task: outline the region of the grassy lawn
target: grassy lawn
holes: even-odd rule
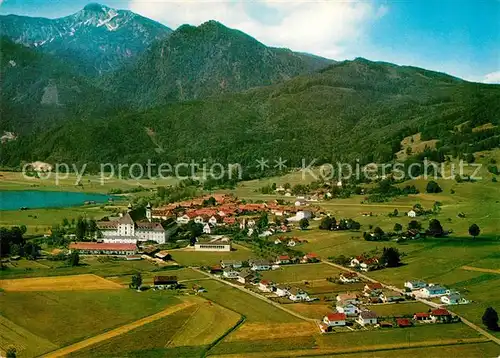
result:
[[[303,281],[323,279],[330,277],[338,277],[341,271],[332,266],[321,263],[316,263],[314,264],[284,265],[280,269],[271,271],[266,271],[262,273],[262,277],[268,280],[279,283],[300,283]]]
[[[388,317],[409,316],[415,313],[420,312],[426,312],[429,310],[429,306],[419,302],[415,301],[408,302],[391,304],[366,305],[365,307],[377,313],[378,317]]]
[[[70,357],[107,356],[125,356],[152,357],[179,356],[194,357],[199,356],[206,350],[206,346],[222,335],[239,321],[240,315],[222,307],[200,299],[200,304],[192,306],[161,319],[143,326],[112,339],[100,343],[83,350],[73,353]]]
[[[237,289],[213,280],[203,280],[198,283],[208,291],[202,294],[202,296],[217,303],[246,317],[247,322],[264,322],[275,323],[302,322],[299,319],[259,299]]]
[[[123,289],[124,290],[101,291],[35,292],[3,292],[0,296],[0,315],[37,336],[45,339],[57,345],[66,345],[95,335],[104,331],[155,313],[170,305],[180,302],[170,292],[156,292],[150,291],[139,293],[133,290]]]
[[[237,247],[236,251],[226,252],[201,252],[182,250],[171,250],[172,259],[182,265],[187,266],[209,266],[219,264],[221,260],[247,260],[255,256],[250,250],[241,247]]]

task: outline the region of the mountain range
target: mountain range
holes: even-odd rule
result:
[[[424,139],[437,139],[440,155],[466,153],[499,145],[500,86],[472,83],[448,75],[419,68],[359,59],[339,62],[311,55],[266,46],[243,32],[229,28],[215,21],[210,21],[197,27],[184,25],[173,31],[162,25],[127,11],[115,10],[93,3],[74,15],[55,20],[23,18],[10,15],[2,18],[1,63],[2,93],[0,130],[13,131],[19,138],[1,145],[0,165],[15,167],[22,161],[44,160],[51,162],[144,162],[148,160],[175,162],[199,159],[255,165],[255,158],[286,158],[289,164],[300,165],[301,158],[317,158],[319,162],[336,160],[389,161],[401,150],[400,141],[406,136],[420,132]],[[123,49],[130,45],[127,36],[136,39],[133,56],[127,57]],[[491,122],[486,131],[470,132],[471,127]],[[90,40],[95,33],[103,47],[107,52]],[[49,44],[33,45],[49,38]],[[15,21],[25,24],[19,31]],[[62,35],[50,41],[58,30]],[[457,126],[470,131],[457,130]]]

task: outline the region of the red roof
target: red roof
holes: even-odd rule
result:
[[[381,289],[383,288],[382,284],[378,283],[371,283],[367,284],[367,285],[370,290],[374,290]]]
[[[315,253],[307,253],[305,256],[308,258],[320,258],[318,257],[320,256]]]
[[[341,277],[342,276],[346,278],[353,278],[358,276],[357,273],[351,272],[343,272],[345,273],[341,273]]]
[[[425,313],[419,312],[421,313],[416,313],[413,315],[417,318],[428,318],[430,316],[429,313]]]
[[[345,313],[328,313],[326,316],[329,321],[341,321],[346,319],[346,317]]]
[[[134,244],[118,243],[107,243],[85,242],[77,242],[69,244],[69,248],[73,250],[91,250],[114,251],[136,251],[138,247]]]
[[[431,313],[434,316],[447,316],[452,315],[445,309],[434,309],[436,310],[432,310]]]
[[[397,325],[400,326],[410,326],[412,325],[411,321],[407,318],[398,318],[397,320],[396,318]]]
[[[277,257],[279,258],[277,259],[282,260],[288,260],[291,258],[287,255],[281,255]]]
[[[261,280],[260,283],[264,285],[269,285],[270,283],[270,281],[266,280]]]

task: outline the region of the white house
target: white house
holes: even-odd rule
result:
[[[336,298],[337,302],[355,304],[359,303],[358,297],[356,293],[345,293],[341,294],[338,294]]]
[[[346,324],[346,315],[343,313],[329,313],[323,318],[323,322],[327,325],[331,327],[338,326],[345,326]]]
[[[293,288],[288,292],[290,292],[289,299],[293,301],[310,301],[310,297],[308,296],[307,292],[301,290],[297,288]]]
[[[195,251],[204,251],[227,252],[231,252],[231,243],[229,238],[223,237],[217,237],[208,241],[204,240],[200,240],[194,244]]]
[[[414,210],[410,210],[409,212],[408,210],[407,216],[413,218],[414,218],[418,215],[417,214]]]
[[[448,293],[446,288],[443,287],[438,285],[430,285],[420,290],[421,296],[425,298],[429,298],[438,297],[445,295]]]
[[[261,280],[258,285],[259,290],[263,291],[264,292],[271,292],[272,290],[272,286],[270,281],[266,280]]]
[[[441,302],[448,305],[465,304],[469,303],[470,302],[466,299],[460,296],[460,294],[454,293],[452,294],[451,294],[443,296],[440,297]]]
[[[408,288],[411,290],[416,290],[421,289],[426,287],[427,285],[425,282],[417,280],[410,280],[412,281],[407,281],[404,283],[404,287]]]
[[[194,218],[194,222],[198,224],[204,224],[204,218],[200,215],[199,215]]]
[[[235,269],[243,267],[242,266],[242,261],[232,260],[221,260],[221,267],[224,268],[231,267]]]
[[[358,317],[356,320],[359,324],[363,326],[373,324],[377,324],[377,315],[375,312],[371,311],[363,311],[361,312],[360,312]]]
[[[191,218],[187,215],[185,214],[176,218],[178,219],[176,220],[178,224],[185,224],[189,223],[190,219]]]
[[[271,268],[271,264],[267,261],[255,261],[251,263],[251,265],[250,269],[254,271],[263,271],[270,270]]]
[[[277,257],[275,263],[279,265],[282,264],[287,264],[291,261],[289,256],[287,255],[281,255]]]
[[[223,277],[230,279],[236,279],[238,278],[240,273],[237,271],[231,268],[225,268],[222,273]]]
[[[218,222],[216,217],[215,216],[211,216],[208,221],[208,223],[214,226],[217,225]]]
[[[211,228],[209,224],[207,222],[203,227],[203,233],[206,234],[211,234]]]
[[[290,295],[289,288],[285,286],[279,285],[277,287],[276,285],[276,290],[275,292],[277,296],[281,297],[285,297]]]
[[[336,307],[337,312],[342,313],[348,316],[357,316],[361,311],[356,305],[349,303],[337,302]]]
[[[359,277],[358,277],[357,273],[351,272],[343,272],[345,273],[341,273],[339,278],[341,282],[346,283],[354,283],[359,281]]]
[[[243,284],[247,284],[252,282],[255,279],[255,275],[251,272],[247,270],[243,270],[245,271],[241,271],[238,276],[237,281]]]

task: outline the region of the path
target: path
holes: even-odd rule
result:
[[[185,302],[169,307],[162,311],[117,328],[110,331],[87,339],[46,354],[41,357],[46,358],[51,358],[62,357],[74,352],[88,347],[123,334],[142,326],[172,314],[195,304],[194,302]]]
[[[481,268],[469,266],[462,266],[461,269],[472,271],[475,271],[487,273],[491,273],[500,274],[500,270],[498,269],[493,269]]]
[[[272,305],[277,308],[294,316],[300,319],[318,324],[319,320],[309,318],[302,315],[296,312],[286,308],[282,305],[271,300],[259,294],[239,285],[230,282],[214,276],[195,267],[190,267],[195,271],[200,273],[222,283],[242,291],[255,297]]]
[[[357,273],[361,277],[368,281],[375,283],[380,283],[383,287],[402,294],[406,293],[405,291],[394,286],[385,284],[385,283],[376,280],[356,271],[352,270],[340,265],[329,262],[330,261],[320,260],[324,263],[342,270],[345,271]],[[461,316],[452,311],[447,308],[449,312],[459,317],[463,323],[467,325],[492,341],[500,346],[500,339],[491,334],[482,328],[473,323]],[[422,298],[417,297],[416,300],[429,306],[433,308],[441,308],[442,305],[427,300]]]

